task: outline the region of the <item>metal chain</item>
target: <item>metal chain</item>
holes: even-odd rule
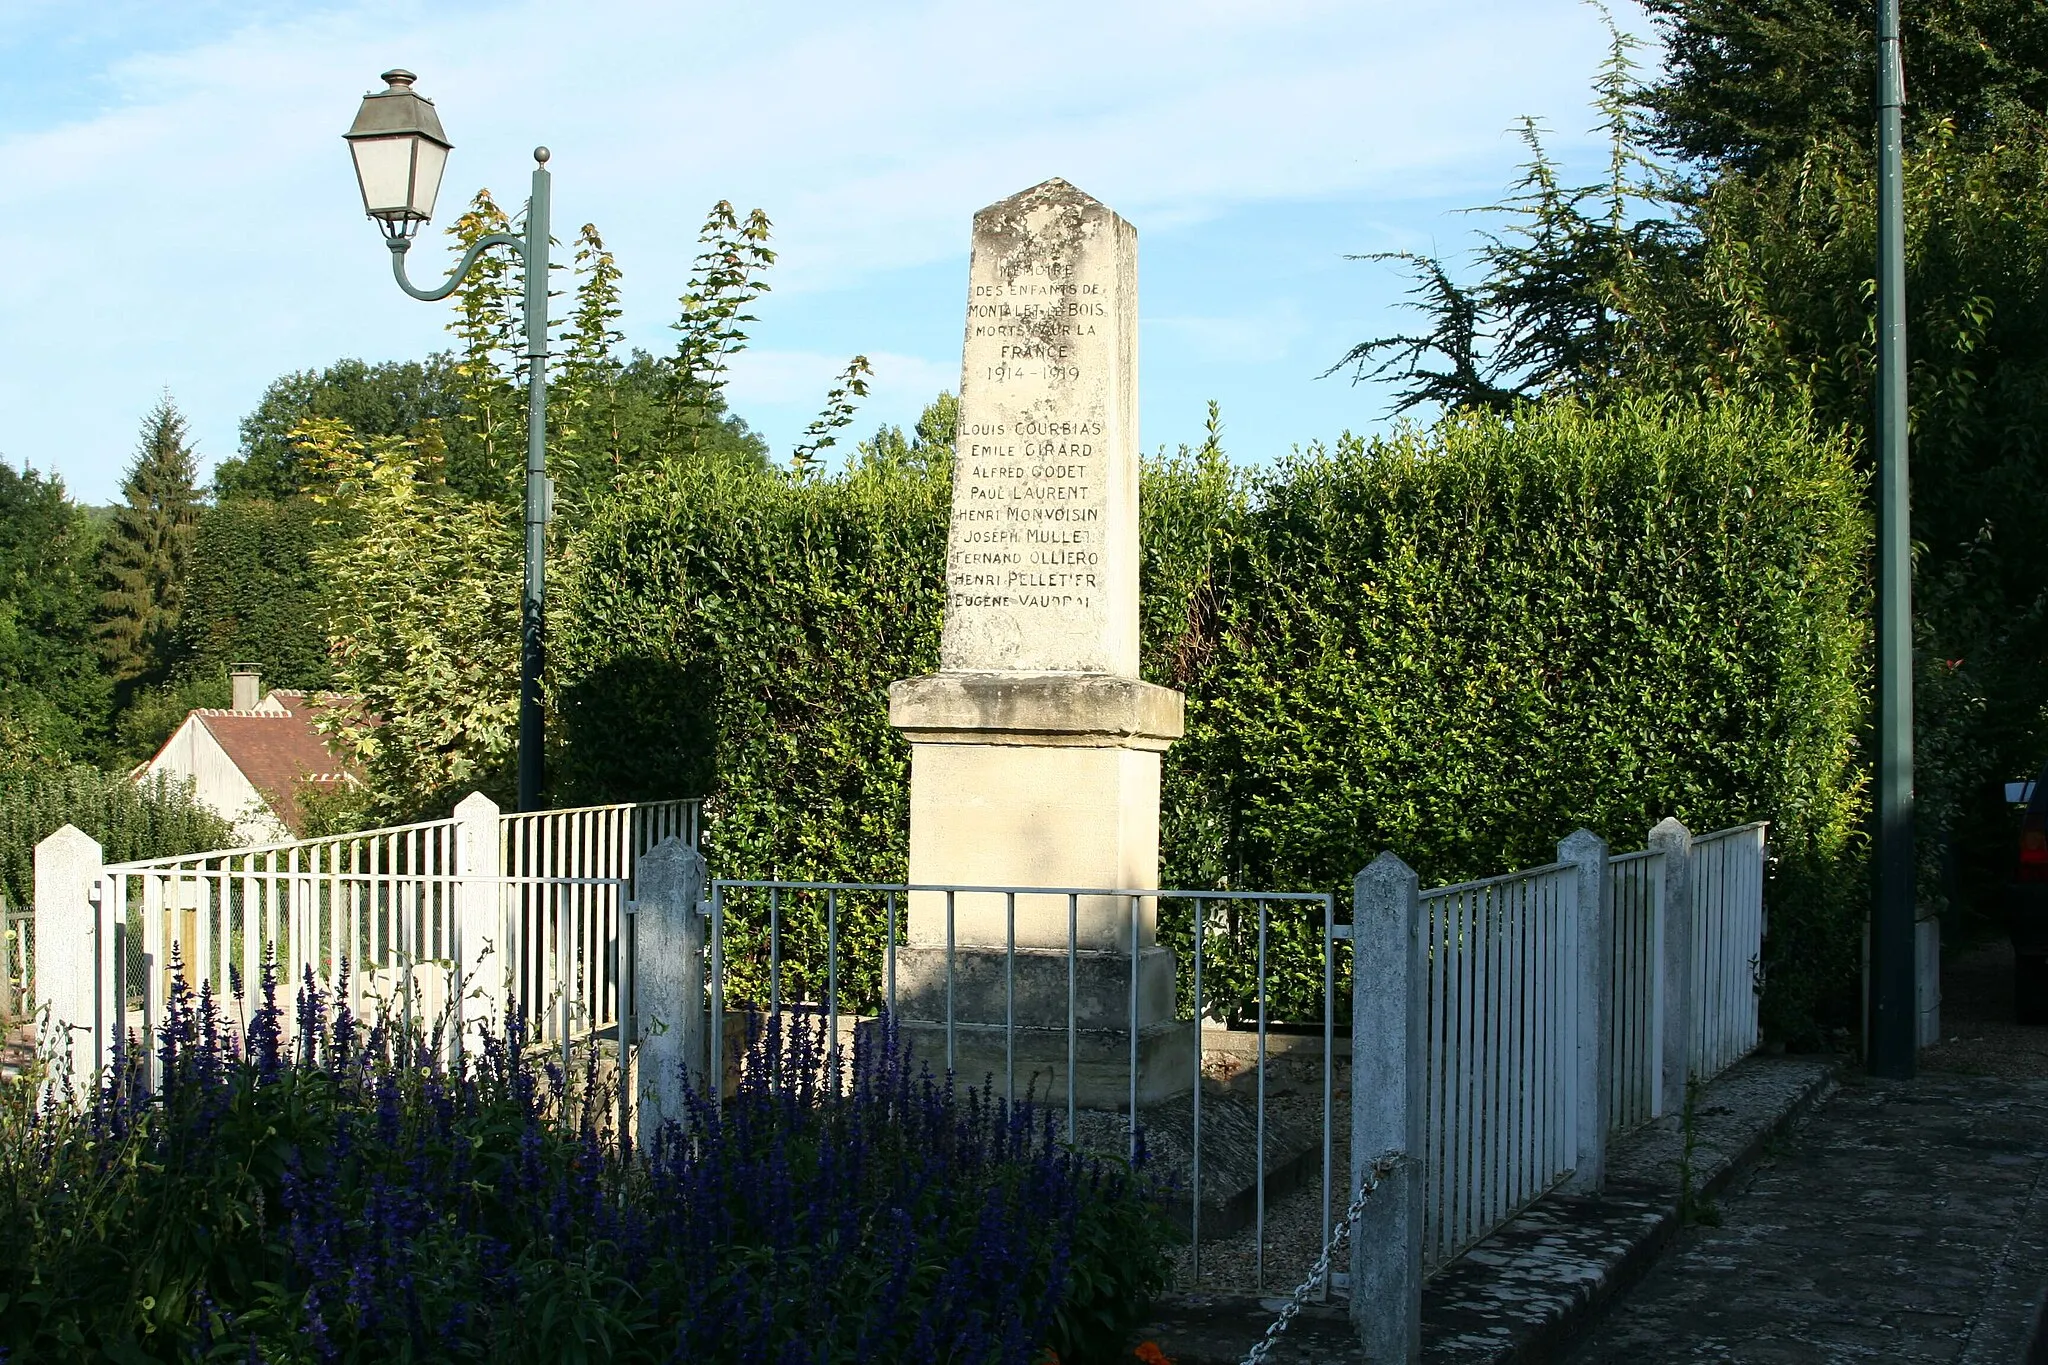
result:
[[[1245,1358],[1243,1365],[1261,1365],[1326,1274],[1333,1259],[1346,1244],[1370,1197],[1394,1170],[1396,1157],[1384,1155],[1375,1160],[1367,1172],[1343,1219],[1338,1225],[1304,1280],[1295,1290],[1260,1340]]]

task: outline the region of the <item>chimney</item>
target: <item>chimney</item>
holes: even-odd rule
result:
[[[255,709],[261,700],[262,692],[259,666],[252,663],[229,664],[232,695],[231,705],[234,710],[243,711]]]

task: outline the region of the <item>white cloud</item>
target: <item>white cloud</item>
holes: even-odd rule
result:
[[[1504,125],[1528,109],[1572,129],[1602,34],[1577,0],[1459,0],[1424,7],[1390,0],[1053,0],[1024,9],[924,0],[858,6],[519,0],[437,9],[363,0],[290,17],[263,14],[186,47],[109,56],[103,73],[118,102],[61,126],[0,125],[0,250],[14,266],[0,280],[0,454],[60,469],[87,496],[108,496],[141,414],[169,383],[213,456],[230,453],[235,421],[276,373],[346,355],[417,355],[443,342],[444,312],[403,299],[386,278],[385,253],[360,213],[340,136],[376,72],[395,62],[417,69],[457,144],[441,202],[450,207],[486,183],[506,202],[521,198],[534,142],[552,146],[558,236],[596,220],[628,271],[629,323],[652,345],[688,274],[701,213],[717,197],[766,208],[778,223],[777,338],[788,354],[754,353],[742,381],[765,402],[806,375],[805,299],[930,262],[963,259],[972,210],[1052,173],[1072,179],[1152,233],[1187,233],[1249,201],[1341,200],[1376,206],[1468,185],[1497,188]],[[891,359],[919,399],[958,381],[945,358]]]

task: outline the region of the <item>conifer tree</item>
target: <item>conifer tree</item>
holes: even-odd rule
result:
[[[101,651],[117,681],[155,679],[168,670],[179,615],[189,553],[201,510],[194,455],[188,439],[187,424],[167,393],[145,418],[137,453],[122,483],[122,502],[116,508],[101,553],[102,590],[97,631]]]

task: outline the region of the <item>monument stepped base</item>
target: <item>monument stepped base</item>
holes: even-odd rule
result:
[[[1017,948],[1013,956],[1000,947],[956,946],[952,952],[951,1015],[955,1022],[1003,1026],[1013,1017],[1021,1025],[1065,1030],[1070,999],[1078,1029],[1128,1033],[1132,1015],[1130,953],[1081,950],[1073,954],[1072,990],[1069,981],[1069,958],[1064,948]],[[900,1018],[942,1023],[947,1017],[948,977],[946,948],[911,945],[897,950],[897,1013]],[[1137,1017],[1141,1026],[1174,1019],[1176,995],[1175,956],[1170,950],[1154,945],[1140,950]]]
[[[1074,1034],[1076,1105],[1083,1109],[1116,1112],[1129,1105],[1131,1047],[1129,1030],[1077,1029]],[[1176,1021],[1142,1027],[1138,1036],[1139,1100],[1141,1110],[1188,1094],[1193,1089],[1196,1049],[1194,1024]],[[1029,1094],[1039,1105],[1063,1111],[1066,1102],[1069,1035],[1065,1028],[1018,1027],[1014,1034],[1014,1092],[1021,1103]],[[955,1023],[953,1034],[955,1075],[962,1086],[990,1084],[998,1099],[1005,1093],[1007,1031],[1002,1025]],[[944,1069],[947,1047],[945,1023],[902,1018],[898,1024],[899,1037],[911,1047],[914,1064],[929,1064],[936,1074]]]

